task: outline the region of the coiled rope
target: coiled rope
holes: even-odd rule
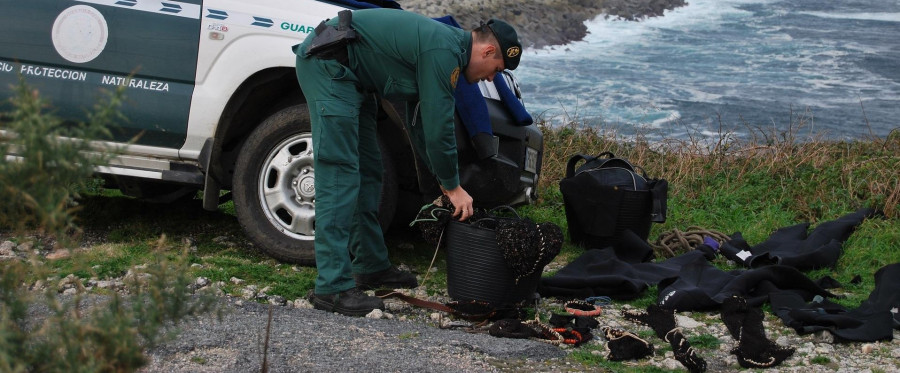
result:
[[[682,231],[677,228],[667,232],[660,234],[656,242],[649,244],[658,256],[667,257],[673,257],[680,253],[689,251],[694,249],[703,242],[704,235],[716,240],[720,245],[731,238],[723,233],[713,230],[695,226],[689,226],[686,231]]]

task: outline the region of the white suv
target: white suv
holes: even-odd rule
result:
[[[0,0],[0,98],[5,106],[20,75],[51,102],[57,115],[73,121],[83,120],[85,112],[96,103],[102,89],[126,86],[126,102],[121,111],[129,119],[114,130],[114,143],[121,145],[135,138],[122,155],[97,172],[128,195],[167,203],[203,190],[203,207],[212,211],[232,195],[236,213],[249,238],[266,253],[280,260],[309,265],[314,264],[315,198],[311,135],[307,107],[296,80],[291,46],[302,41],[321,20],[335,16],[342,9],[370,6],[358,1],[268,0],[240,1],[234,0]],[[482,207],[528,203],[535,197],[543,145],[541,132],[533,126],[517,126],[491,82],[480,85],[490,113],[493,137],[489,142],[472,142],[461,122],[456,121],[461,183]],[[403,107],[380,114],[379,132],[385,169],[380,211],[381,224],[386,228],[398,212],[405,217],[439,193],[435,179],[417,164],[399,120]],[[506,81],[520,98],[515,81],[507,72]]]

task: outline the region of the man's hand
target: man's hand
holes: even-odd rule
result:
[[[473,198],[460,186],[450,190],[444,189],[442,185],[441,187],[442,192],[448,197],[455,208],[452,215],[453,218],[459,216],[459,221],[464,221],[473,215]]]

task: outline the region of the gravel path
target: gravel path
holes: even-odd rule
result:
[[[477,372],[496,371],[500,362],[544,361],[565,356],[565,352],[557,347],[536,341],[494,338],[487,334],[475,334],[457,330],[447,330],[427,325],[423,322],[348,317],[312,309],[278,306],[272,306],[272,320],[267,359],[270,372],[326,371],[344,371],[453,372],[462,371]],[[227,314],[222,321],[201,320],[184,326],[178,338],[150,352],[151,364],[142,371],[149,372],[243,372],[260,371],[263,364],[263,348],[270,305],[231,299],[222,301]]]
[[[386,300],[386,313],[363,318],[348,317],[311,309],[307,301],[300,300],[273,307],[267,362],[271,372],[321,371],[472,372],[505,371],[556,372],[608,370],[598,364],[583,364],[569,355],[576,351],[585,351],[598,361],[603,361],[603,340],[598,338],[579,347],[555,346],[536,341],[496,338],[484,333],[473,333],[447,327],[473,325],[429,310],[415,307],[393,300]],[[262,366],[265,335],[270,305],[227,297],[221,300],[227,313],[222,321],[199,320],[184,326],[178,338],[150,352],[151,362],[144,372],[238,372],[259,371]],[[785,326],[770,313],[764,323],[768,338],[781,345],[796,347],[794,355],[775,368],[754,371],[770,372],[900,372],[900,331],[895,330],[893,341],[870,343],[834,343],[830,334],[826,332],[802,336]],[[710,342],[696,348],[706,361],[710,372],[736,371],[741,369],[730,351],[736,345],[716,312],[683,312],[676,314],[677,322],[689,340],[701,336]],[[631,331],[645,337],[657,349],[652,356],[624,365],[630,367],[654,367],[674,371],[685,371],[675,358],[667,343],[653,336],[647,327],[637,325],[623,319],[621,312],[633,308],[626,303],[607,307],[598,319],[601,324]],[[543,300],[542,315],[546,318],[550,309],[562,306],[550,300]],[[440,296],[428,299],[439,302],[447,300]]]

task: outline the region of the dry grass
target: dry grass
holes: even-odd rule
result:
[[[574,154],[596,155],[606,150],[643,167],[649,176],[668,180],[670,184],[680,186],[669,192],[696,194],[702,193],[710,180],[723,179],[731,184],[743,184],[765,175],[782,182],[786,189],[798,184],[806,185],[793,193],[802,193],[804,198],[795,198],[796,208],[802,212],[816,210],[808,201],[832,201],[836,193],[855,200],[861,205],[867,205],[881,209],[889,218],[898,216],[897,206],[900,201],[900,136],[900,130],[894,130],[888,137],[851,141],[831,141],[818,136],[800,135],[806,130],[804,118],[800,117],[787,130],[779,131],[748,127],[749,135],[740,139],[722,130],[715,138],[691,135],[685,138],[650,141],[646,133],[640,133],[624,138],[614,129],[574,122],[561,126],[552,126],[543,121],[539,123],[545,142],[540,190],[556,187],[565,174],[567,161]],[[811,211],[806,215],[817,215]]]

